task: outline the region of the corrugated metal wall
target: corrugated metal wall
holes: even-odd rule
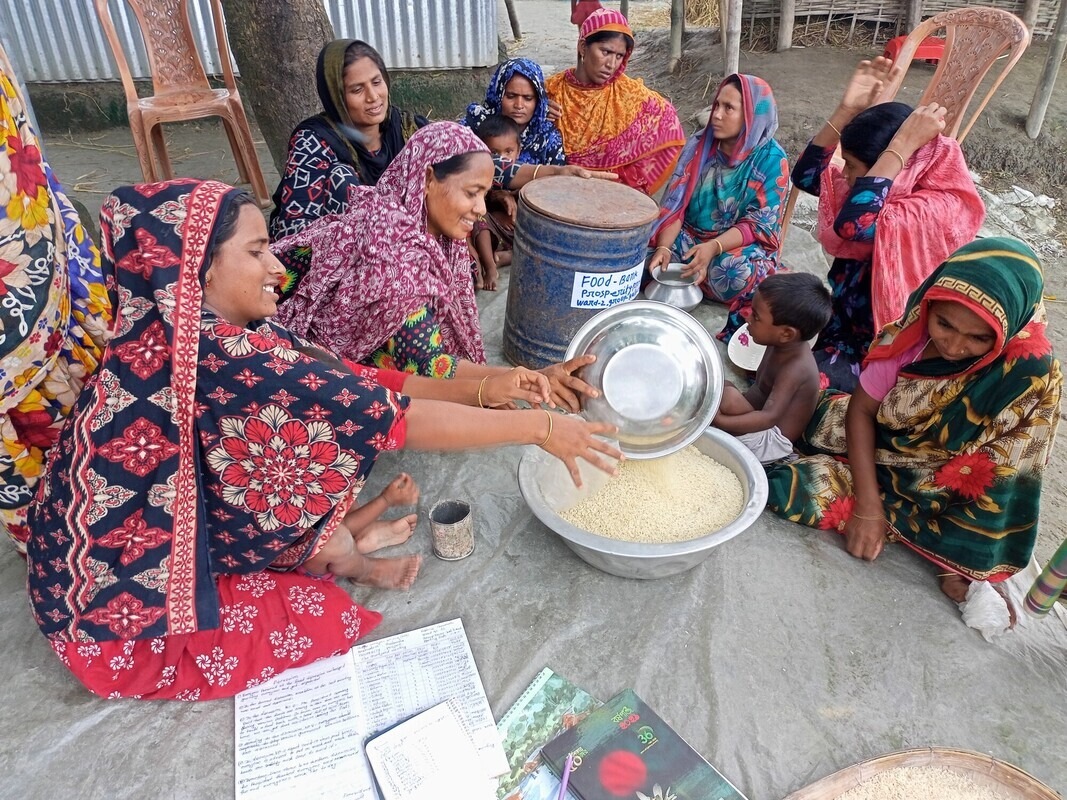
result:
[[[364,39],[377,48],[390,68],[441,69],[489,66],[497,63],[496,0],[322,0],[338,37]],[[91,0],[0,0],[0,28],[10,49],[9,54],[26,82],[118,80],[118,75]],[[133,14],[123,0],[110,0],[110,7],[134,77],[150,78],[142,40]],[[189,0],[190,19],[207,72],[217,74],[220,70],[208,0]]]

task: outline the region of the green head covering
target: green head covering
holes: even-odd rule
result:
[[[1041,302],[1044,284],[1040,263],[1034,251],[1022,241],[1007,237],[979,238],[960,248],[935,270],[911,295],[901,320],[886,327],[879,341],[869,352],[868,361],[890,357],[917,344],[927,331],[927,314],[930,302],[945,301],[961,303],[988,323],[996,333],[996,343],[989,353],[972,360],[952,362],[939,358],[927,359],[907,368],[907,374],[934,377],[966,373],[986,366],[1001,355],[1007,343],[1029,323]]]

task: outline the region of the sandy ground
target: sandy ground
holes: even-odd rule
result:
[[[744,535],[691,574],[653,584],[637,584],[600,575],[577,560],[528,515],[514,485],[514,458],[485,461],[478,455],[410,461],[406,453],[377,471],[368,492],[381,487],[396,467],[419,473],[426,499],[468,483],[486,512],[477,556],[457,566],[429,563],[412,593],[362,593],[361,599],[387,613],[383,635],[462,613],[497,715],[545,662],[602,696],[633,684],[675,724],[693,733],[693,743],[759,800],[781,795],[844,765],[899,747],[942,743],[982,750],[1027,767],[1062,792],[1067,786],[1067,764],[1060,753],[1064,649],[1026,654],[986,645],[962,623],[912,557],[893,551],[872,567],[847,558],[831,537],[795,527],[766,514]],[[54,797],[77,788],[82,796],[232,797],[232,718],[226,705],[102,704],[71,683],[29,622],[17,558],[0,557],[0,603],[11,612],[0,619],[0,637],[11,656],[2,676],[5,741],[0,746],[0,797]],[[1062,81],[1047,125],[1052,134],[1029,151],[1020,125],[1044,51],[1035,47],[983,118],[967,151],[992,190],[1014,182],[1062,198],[1067,77]],[[777,55],[742,53],[742,69],[765,76],[775,88],[781,110],[783,142],[793,156],[832,106],[860,52],[822,47]],[[72,195],[94,211],[112,186],[141,179],[128,130],[116,129],[97,134],[48,132],[45,152]],[[667,78],[662,32],[640,32],[639,39],[661,44],[634,57],[632,72],[669,94],[687,117],[707,103],[704,88],[721,73],[721,52],[706,33],[694,32],[682,76]],[[517,0],[526,36],[508,49],[559,69],[571,64],[575,37],[563,0]],[[172,155],[182,174],[232,181],[237,177],[221,130],[210,124],[168,128]],[[1067,352],[1067,259],[1055,255],[1056,242],[1013,223],[1009,230],[1043,247],[1051,337],[1061,353]],[[1044,559],[1067,533],[1067,449],[1060,439],[1046,477],[1038,557]],[[786,243],[785,258],[792,267],[820,272],[826,264],[804,226],[802,209]],[[487,339],[498,360],[503,298],[500,293],[482,296]],[[116,742],[98,768],[79,754],[93,741]],[[698,317],[712,328],[722,320],[719,309],[704,305]],[[264,146],[259,155],[270,187],[278,180]],[[499,624],[504,607],[515,629]],[[501,3],[501,35],[509,35]],[[526,583],[531,575],[543,576],[543,585]],[[185,741],[171,753],[162,743]],[[655,10],[661,2],[630,4]]]

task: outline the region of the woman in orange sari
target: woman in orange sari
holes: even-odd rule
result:
[[[663,186],[672,173],[686,139],[675,108],[662,96],[646,87],[643,82],[624,75],[634,47],[633,33],[625,17],[616,10],[601,8],[590,14],[580,28],[577,67],[552,76],[546,82],[547,95],[561,106],[560,128],[568,164],[617,173],[620,181],[647,194],[654,194]]]

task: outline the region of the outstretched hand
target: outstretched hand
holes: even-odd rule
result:
[[[865,110],[875,103],[885,86],[899,74],[900,68],[894,66],[892,60],[880,56],[872,60],[864,60],[858,65],[845,89],[840,105],[853,116]]]
[[[577,416],[549,412],[552,416],[553,427],[546,443],[542,445],[542,449],[564,462],[575,485],[580,488],[582,486],[577,459],[582,458],[598,469],[612,475],[617,474],[617,467],[601,458],[599,453],[620,461],[624,456],[619,450],[595,435],[611,436],[617,433],[617,428],[607,423],[599,422],[589,422]]]
[[[649,272],[654,273],[667,267],[671,262],[672,252],[664,246],[655,249],[648,265]]]
[[[505,372],[496,374],[486,378],[482,387],[481,401],[486,407],[516,409],[515,401],[522,401],[534,406],[550,402],[551,394],[551,385],[549,380],[544,374],[522,367],[517,367]]]
[[[548,404],[552,408],[560,407],[572,413],[581,411],[581,396],[596,398],[600,392],[573,374],[596,360],[595,355],[586,355],[576,357],[565,362],[554,364],[539,370],[550,381],[551,393]]]
[[[619,177],[617,173],[602,171],[589,170],[585,168],[574,165],[567,165],[561,168],[560,174],[588,179],[597,179],[613,181],[617,181]]]
[[[417,505],[419,497],[419,489],[415,482],[408,473],[401,473],[390,482],[381,494],[390,507]]]
[[[549,122],[554,123],[558,122],[562,115],[562,108],[560,104],[552,98],[548,98],[547,104],[546,117]]]
[[[886,542],[886,522],[882,519],[862,519],[852,515],[845,526],[846,550],[851,555],[864,560],[873,561],[881,554]]]
[[[696,284],[701,284],[706,280],[709,266],[712,260],[723,252],[720,244],[714,240],[695,245],[683,254],[682,258],[684,265],[682,272],[682,279],[688,279],[694,276]]]

